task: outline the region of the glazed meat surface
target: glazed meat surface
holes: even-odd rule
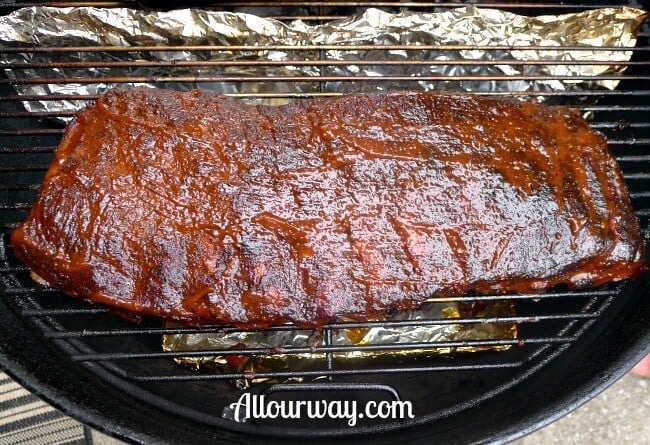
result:
[[[297,102],[280,106],[254,106],[220,95],[138,88],[108,93],[77,115],[66,131],[29,216],[10,239],[17,256],[46,281],[64,292],[138,314],[153,315],[193,324],[222,323],[248,328],[292,322],[302,326],[318,326],[338,316],[369,320],[389,308],[403,309],[417,306],[430,296],[461,296],[469,292],[489,293],[540,292],[561,282],[572,287],[588,287],[633,276],[643,268],[644,254],[638,226],[617,164],[608,151],[605,140],[572,110],[512,100],[411,92],[347,96]]]

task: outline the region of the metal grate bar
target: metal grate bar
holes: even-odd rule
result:
[[[0,112],[0,118],[30,118],[71,117],[75,116],[76,111],[18,111],[16,112]],[[607,106],[587,106],[579,105],[571,105],[571,108],[587,111],[596,111],[603,112],[610,111],[614,112],[627,111],[650,111],[650,106],[637,106],[639,107],[613,105]],[[633,122],[620,121],[618,122],[613,122],[591,123],[592,128],[626,128],[631,126],[642,127],[650,126],[648,122],[641,122],[637,123]],[[33,151],[36,147],[24,147],[20,148],[11,148],[12,151],[25,150]],[[44,147],[51,150],[56,147]],[[0,150],[8,150],[8,148],[0,148]],[[32,100],[38,100],[37,98]]]
[[[586,111],[643,111],[650,111],[650,106],[645,106],[615,105],[589,105],[573,104],[569,107]]]
[[[0,172],[28,171],[45,171],[50,167],[47,165],[0,165]],[[2,136],[2,133],[0,133],[0,136]]]
[[[646,145],[650,144],[650,138],[637,138],[631,137],[633,138],[621,139],[608,139],[607,143],[611,146],[612,145]]]
[[[264,18],[277,20],[282,21],[289,21],[298,20],[315,22],[328,21],[339,20],[347,18],[347,16],[335,15],[315,15],[311,16],[297,15],[269,15]]]
[[[468,2],[430,2],[408,1],[401,2],[379,1],[328,1],[324,2],[312,1],[243,1],[231,2],[204,2],[201,7],[206,8],[247,7],[285,7],[289,6],[300,7],[360,7],[415,8],[448,8],[467,7]],[[469,3],[476,7],[499,8],[552,9],[573,10],[612,7],[607,3],[579,3],[573,4],[544,2],[540,3],[532,2],[478,2]],[[123,1],[50,1],[46,5],[58,7],[82,7],[86,6],[103,7],[132,7],[136,6],[133,2]],[[22,2],[18,4],[2,4],[0,8],[6,8],[42,6],[42,2]],[[146,5],[147,1],[142,3]]]
[[[0,210],[22,210],[31,209],[32,205],[32,203],[28,203],[16,202],[18,203],[8,204],[0,203]]]
[[[333,337],[332,328],[326,327],[323,332],[324,336],[325,347],[329,348],[325,353],[325,358],[327,370],[330,372],[334,369],[333,362],[333,350],[331,350],[331,346],[333,343]],[[328,375],[328,380],[333,382],[333,375]]]
[[[318,44],[314,45],[266,45],[262,46],[254,45],[150,45],[128,46],[60,46],[50,47],[44,46],[0,47],[0,53],[54,53],[95,52],[134,52],[199,51],[250,52],[283,51],[295,52],[328,50],[343,51],[363,51],[400,50],[423,51],[429,50],[444,51],[461,51],[466,50],[491,51],[522,51],[526,50],[543,51],[595,51],[593,50],[618,52],[625,51],[650,51],[650,46],[566,46],[522,45],[501,45],[427,44],[414,46],[407,44],[361,44],[357,45],[343,44]]]
[[[420,76],[402,75],[369,76],[365,75],[351,76],[347,75],[328,75],[315,77],[302,75],[264,76],[253,75],[239,76],[170,76],[166,75],[138,76],[76,77],[67,79],[69,83],[87,84],[110,83],[149,83],[224,82],[310,82],[399,81],[451,81],[460,80],[483,81],[487,80],[508,82],[513,81],[525,81],[565,80],[569,81],[622,80],[622,75],[600,75],[596,76],[584,75],[569,75],[565,76],[543,75],[504,75],[424,75]],[[27,84],[51,84],[62,83],[60,78],[38,77],[40,78],[0,79],[0,83],[16,85]],[[650,80],[650,75],[627,75],[624,80]]]
[[[600,291],[596,290],[591,292],[587,291],[557,292],[538,294],[492,295],[472,296],[468,296],[453,298],[434,298],[427,301],[431,302],[460,302],[464,303],[498,301],[518,301],[531,300],[538,301],[565,298],[599,298],[612,295],[612,291]],[[104,313],[109,313],[111,309],[105,308],[91,308],[78,308],[74,309],[60,308],[27,309],[22,312],[22,316],[33,317],[66,316],[71,315]],[[14,296],[30,295],[30,292],[20,292],[18,288],[9,288],[4,290],[6,294]],[[358,328],[369,327],[382,324],[382,322],[361,322],[353,325]],[[237,331],[240,329],[220,326],[214,328],[225,332]],[[50,293],[59,291],[52,288],[43,288],[32,292],[43,292]],[[135,327],[128,331],[136,336],[140,333],[139,328]],[[93,336],[92,331],[84,331],[89,336]],[[339,328],[343,327],[333,323],[332,327]],[[211,329],[211,326],[204,326],[203,329]],[[345,325],[352,328],[351,322]],[[159,333],[165,333],[164,329]],[[289,329],[296,329],[293,326]],[[195,329],[190,332],[197,332]],[[647,213],[650,214],[650,208]]]
[[[638,172],[634,173],[624,173],[623,175],[626,180],[635,180],[646,179],[650,179],[650,172]]]
[[[39,184],[0,184],[0,191],[10,191],[31,190],[36,190],[39,188]]]
[[[5,102],[10,101],[23,101],[46,100],[96,100],[100,95],[82,94],[46,94],[40,95],[10,95],[0,96],[0,100]]]
[[[630,145],[650,145],[650,138],[639,138],[632,137],[624,139],[608,139],[607,143],[611,146],[616,145],[632,146]],[[44,171],[48,169],[50,165],[28,165],[8,166],[0,166],[0,171],[23,171],[28,170],[35,171],[42,170]],[[37,147],[33,150],[27,149],[6,149],[0,148],[0,153],[18,153],[41,152],[54,152],[57,147]],[[51,134],[63,134],[64,129],[53,129]],[[0,137],[5,136],[9,136],[11,135],[0,131]],[[25,135],[41,134],[39,133],[29,133],[27,129],[24,134]]]
[[[28,146],[24,147],[0,147],[0,154],[8,154],[31,153],[51,153],[56,150],[57,146]]]
[[[30,135],[42,135],[59,134],[63,133],[64,129],[35,129],[18,129],[4,130],[0,131],[0,136],[9,136]]]
[[[519,90],[517,91],[488,91],[474,92],[472,93],[481,96],[524,96],[528,97],[547,96],[566,96],[570,97],[603,96],[643,96],[650,95],[650,90],[613,90],[591,91],[557,91],[553,90],[541,91]],[[227,93],[224,95],[233,97],[266,98],[295,98],[317,96],[341,96],[347,93],[337,92],[326,92],[322,93],[288,93],[284,94],[278,93],[256,93],[252,94],[246,93]],[[408,80],[421,80],[416,77],[412,77]],[[623,80],[622,78],[617,80]]]
[[[249,7],[273,7],[286,6],[309,7],[353,7],[389,7],[412,8],[433,8],[468,7],[468,2],[443,2],[395,1],[391,2],[381,1],[288,1],[245,1],[207,3],[206,6],[234,7],[248,6]],[[605,3],[580,3],[574,4],[542,2],[482,2],[472,2],[471,5],[478,7],[503,8],[527,8],[546,9],[550,8],[567,9],[589,9],[601,7],[611,7],[611,4]]]
[[[599,314],[591,313],[570,313],[566,314],[558,314],[527,316],[489,317],[478,317],[450,319],[423,319],[412,321],[384,321],[349,323],[334,323],[324,327],[329,330],[338,329],[380,327],[399,327],[433,325],[466,325],[482,323],[534,323],[551,320],[584,319],[595,318]],[[104,337],[132,335],[155,335],[188,333],[201,334],[211,332],[238,332],[242,329],[233,328],[226,330],[219,326],[198,329],[192,328],[159,328],[104,330],[85,330],[81,331],[45,332],[44,335],[48,338],[58,338]],[[296,330],[292,324],[271,329],[252,330],[256,332]]]
[[[81,7],[85,6],[102,7],[123,7],[134,6],[134,2],[122,1],[64,1],[60,2],[56,1],[52,1],[45,3],[47,6],[58,7]],[[43,6],[44,2],[22,2],[17,5],[12,2],[9,4],[3,3],[0,8],[16,8],[17,6],[24,7]]]
[[[481,322],[490,323],[534,323],[542,321],[557,320],[589,319],[597,317],[598,313],[579,312],[581,313],[568,313],[526,316],[496,317],[485,317]],[[414,320],[410,321],[378,322],[370,322],[382,326],[390,327],[405,326],[418,326],[422,323],[426,323],[427,320]],[[444,319],[432,321],[430,324],[475,324],[475,321],[482,320],[479,318],[457,318],[453,319]],[[345,323],[337,323],[333,326],[338,329],[361,328],[369,326],[368,322],[347,322]]]
[[[40,153],[54,153],[58,146],[44,146],[42,147],[20,147],[16,148],[0,147],[0,154]],[[632,137],[625,139],[608,139],[607,143],[611,146],[639,146],[650,145],[650,138],[637,138]],[[47,170],[50,165],[28,165],[24,166],[0,166],[0,171],[21,171],[30,170],[32,171]],[[617,156],[615,157],[620,163],[636,157],[637,161],[641,161],[645,162],[649,160],[645,157],[640,155],[635,157],[625,156]],[[63,133],[63,128],[59,133]],[[1,131],[0,136],[4,136]],[[34,186],[30,183],[29,187]],[[41,185],[36,183],[36,186]]]
[[[155,352],[125,352],[78,354],[71,355],[71,360],[83,362],[96,361],[136,360],[151,359],[164,359],[186,357],[196,357],[220,355],[227,356],[239,356],[243,355],[250,356],[286,354],[335,353],[358,351],[379,351],[408,350],[479,347],[514,346],[522,346],[526,344],[548,344],[569,343],[575,341],[575,337],[546,337],[534,338],[524,339],[473,340],[457,341],[448,341],[409,343],[350,345],[341,346],[327,345],[322,345],[315,348],[311,347],[296,347],[290,346],[278,348],[211,349],[191,351]]]
[[[47,314],[48,315],[80,315],[103,314],[107,314],[111,312],[109,308],[98,307],[94,308],[79,308],[78,309],[72,308],[59,309],[57,313]],[[29,316],[29,314],[25,314],[30,311],[24,311],[22,315]],[[44,336],[48,336],[47,332],[46,330]],[[37,309],[33,311],[38,311]]]
[[[540,91],[521,90],[517,91],[478,91],[471,93],[480,96],[513,96],[536,97],[564,96],[565,97],[581,97],[594,96],[598,97],[613,96],[621,97],[634,96],[645,96],[650,95],[650,90],[603,90],[595,91],[591,90],[585,91],[560,91],[550,90]],[[289,93],[224,93],[225,96],[244,98],[293,98],[298,99],[303,98],[344,96],[344,92],[291,92]],[[85,100],[90,101],[98,99],[99,95],[68,95],[58,94],[56,95],[36,95],[14,96],[5,96],[5,98],[10,98],[14,101],[68,100]],[[419,77],[409,77],[410,81],[422,80]],[[313,80],[317,78],[304,77],[307,79]],[[625,80],[623,76],[616,80]],[[0,100],[4,100],[1,96]]]
[[[650,122],[632,122],[628,121],[610,122],[604,121],[602,122],[594,122],[590,124],[590,127],[596,129],[617,129],[621,130],[631,128],[650,128]]]
[[[629,194],[630,198],[633,198],[650,197],[650,190],[639,190],[637,191],[630,191]]]
[[[0,112],[0,118],[11,118],[34,117],[71,117],[75,115],[75,111],[45,111],[41,112],[33,111],[17,111],[15,112]]]
[[[74,117],[77,111],[17,111],[15,112],[0,112],[0,118],[37,118],[68,117]],[[640,106],[636,107],[620,105],[601,105],[587,106],[577,104],[570,107],[577,110],[605,112],[609,111],[613,112],[628,111],[650,111],[650,106]],[[17,152],[18,150],[29,151],[33,151],[39,147],[21,147],[13,148],[0,147],[0,154],[3,150]],[[617,127],[626,126],[626,124],[621,122],[609,122],[605,124],[613,128]],[[53,150],[57,147],[43,147],[48,150]],[[601,124],[593,123],[592,127]],[[35,98],[31,100],[46,100]]]
[[[630,155],[616,156],[616,160],[619,162],[650,162],[650,154],[646,155]]]
[[[515,368],[521,366],[526,362],[503,362],[475,365],[452,365],[447,363],[438,366],[402,367],[389,367],[373,369],[340,369],[309,371],[264,372],[209,374],[179,374],[158,376],[144,375],[132,375],[123,371],[121,376],[128,379],[141,382],[183,382],[207,380],[253,379],[278,378],[286,379],[295,378],[330,376],[373,375],[404,373],[431,372],[466,371]]]
[[[180,334],[226,333],[239,332],[242,330],[235,327],[216,325],[211,325],[199,327],[181,327],[167,328],[163,327],[155,328],[134,328],[110,330],[54,331],[45,331],[43,336],[54,339],[65,338],[95,337],[114,336],[137,335],[157,335]],[[246,332],[266,332],[293,331],[297,329],[295,325],[282,325],[280,326],[273,326],[262,329],[254,329]],[[68,309],[68,311],[73,311],[79,313],[85,309]],[[106,313],[107,309],[100,309]]]
[[[184,60],[158,61],[137,60],[133,61],[109,61],[45,62],[13,63],[4,64],[2,68],[9,69],[94,68],[172,67],[237,66],[250,67],[248,66],[348,66],[352,65],[361,66],[422,66],[487,65],[491,66],[532,65],[572,65],[635,66],[650,66],[650,61],[578,60],[547,59],[543,60],[502,59],[496,60],[428,60],[366,60],[321,60],[315,59],[313,60],[211,60],[189,61]]]
[[[58,292],[58,290],[53,288],[46,287],[40,288],[14,287],[5,287],[1,290],[7,295],[31,295],[41,293],[51,293]]]
[[[428,299],[431,302],[446,302],[461,301],[465,302],[499,300],[526,299],[540,299],[558,298],[570,296],[582,297],[599,296],[608,296],[617,291],[607,290],[573,290],[565,292],[550,292],[538,294],[491,295],[486,295],[474,296],[470,295],[461,297],[446,297]],[[49,287],[37,288],[31,287],[10,287],[8,286],[2,289],[8,295],[16,295],[33,294],[39,292],[57,292],[57,289]],[[53,309],[49,310],[43,309],[42,311],[38,310],[33,310],[25,311],[23,315],[30,316],[35,316],[56,315],[60,312],[49,312],[61,310],[59,309]],[[28,271],[28,267],[22,267],[21,271]],[[359,324],[358,327],[367,326],[367,323]],[[355,323],[347,323],[346,326],[350,326]],[[10,269],[14,271],[17,269]]]

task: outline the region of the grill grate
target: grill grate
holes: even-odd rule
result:
[[[375,381],[388,374],[465,372],[473,376],[504,370],[503,381],[512,381],[545,365],[582,337],[608,310],[625,284],[612,285],[593,290],[556,289],[543,295],[495,295],[463,297],[464,302],[515,301],[518,315],[509,317],[486,317],[389,322],[335,323],[324,326],[324,343],[318,350],[326,355],[320,369],[249,373],[195,373],[173,364],[171,358],[180,356],[301,354],[311,352],[311,348],[286,346],[280,351],[263,348],[236,350],[207,350],[179,353],[160,351],[160,335],[199,332],[233,332],[233,328],[218,326],[196,328],[165,328],[156,320],[145,320],[136,326],[110,313],[107,309],[65,297],[54,289],[35,286],[29,277],[29,270],[16,260],[7,244],[12,229],[26,217],[64,128],[49,118],[71,117],[73,113],[65,111],[26,112],[20,102],[43,100],[69,100],[92,101],[98,96],[75,94],[16,95],[12,85],[62,83],[61,79],[38,77],[15,80],[0,76],[0,227],[2,234],[0,249],[0,277],[3,298],[16,315],[73,362],[134,395],[150,399],[166,391],[149,383],[209,382],[237,378],[325,378],[345,382],[356,376]],[[560,99],[590,115],[593,127],[604,133],[629,185],[632,203],[645,231],[650,226],[650,108],[649,33],[647,25],[642,31],[631,62],[597,62],[601,65],[624,65],[628,67],[617,90],[477,92],[482,95],[534,96]],[[406,362],[378,360],[361,369],[335,361],[334,356],[338,352],[422,349],[422,344],[339,346],[331,345],[332,332],[338,329],[433,324],[519,323],[519,339],[443,341],[426,345],[432,348],[455,348],[485,346],[513,346],[501,353],[478,353],[428,357]],[[503,82],[522,80],[595,80],[590,76],[501,75],[489,76],[391,76],[379,77],[324,75],[307,79],[303,76],[173,76],[152,74],[147,76],[98,76],[90,74],[65,81],[81,84],[140,82],[256,82],[313,83],[321,86],[317,92],[233,93],[229,95],[247,99],[300,99],[344,94],[323,89],[323,82],[400,82],[462,80],[491,80]],[[249,1],[207,5],[216,8],[247,7],[262,15],[288,20],[298,17],[311,23],[343,17],[356,8],[371,6],[397,11],[404,8],[426,10],[464,6],[459,2],[269,2]],[[261,51],[259,46],[198,46],[94,47],[0,47],[0,53],[43,53],[55,55],[53,62],[9,63],[1,67],[14,70],[52,68],[121,68],[127,63],[109,60],[82,62],[65,60],[70,54],[81,52],[190,51]],[[492,61],[369,60],[365,61],[323,60],[322,50],[409,50],[410,45],[323,45],[300,47],[284,46],[264,47],[280,51],[319,51],[321,58],[289,63],[325,68],[337,65],[432,65],[492,64]],[[502,3],[487,2],[475,5],[538,14],[582,10],[610,4]],[[142,61],[127,65],[155,69],[176,66],[196,67],[283,66],[284,61],[210,61],[164,62]],[[532,65],[539,64],[590,65],[594,61],[538,61],[500,60],[500,64]],[[82,2],[48,2],[57,6],[85,6],[112,7],[133,6],[130,2]],[[417,48],[453,51],[468,49],[510,50],[514,47],[473,47],[460,44]],[[0,12],[35,3],[18,1],[0,5]],[[621,76],[605,75],[596,80],[619,80]],[[276,13],[299,7],[300,14]],[[603,47],[605,51],[621,51],[632,48]],[[596,104],[583,102],[584,98],[598,99]],[[270,330],[289,330],[291,326],[279,326]],[[531,48],[557,50],[557,46]],[[580,52],[585,47],[570,47]]]

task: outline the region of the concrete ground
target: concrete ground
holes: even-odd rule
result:
[[[554,444],[571,445],[610,445],[623,445],[627,444],[642,445],[650,444],[650,379],[644,379],[631,375],[627,375],[597,397],[562,419],[532,434],[514,442],[513,445],[550,445]]]

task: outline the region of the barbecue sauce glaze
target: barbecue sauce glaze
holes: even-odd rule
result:
[[[403,309],[417,306],[431,296],[462,296],[469,292],[488,293],[539,292],[561,283],[574,287],[587,287],[635,276],[644,266],[644,253],[638,225],[617,164],[608,151],[604,137],[589,126],[574,110],[514,100],[410,92],[346,96],[297,102],[281,106],[254,106],[220,95],[138,88],[108,93],[79,113],[68,127],[26,222],[13,232],[11,242],[18,257],[47,282],[67,293],[139,314],[152,315],[192,324],[221,323],[250,328],[291,322],[316,327],[339,316],[368,320],[389,308]]]

